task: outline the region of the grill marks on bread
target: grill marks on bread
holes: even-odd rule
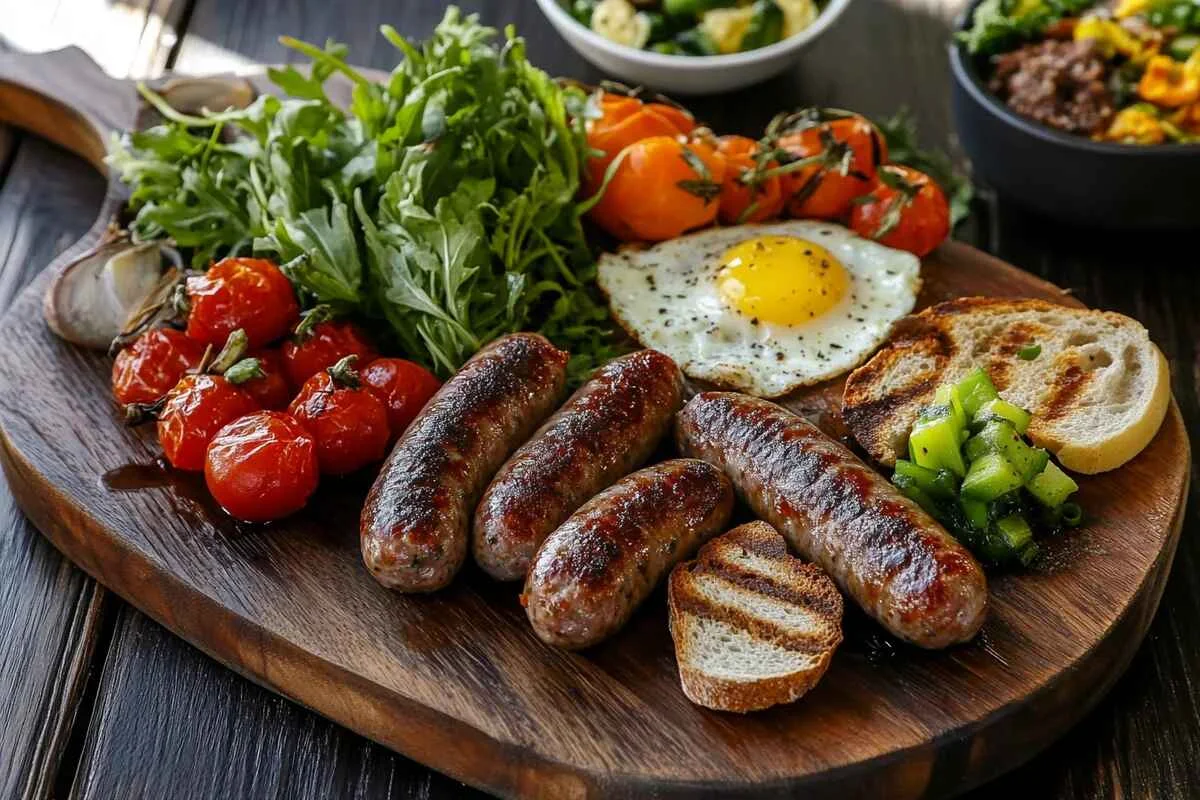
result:
[[[830,578],[817,566],[789,556],[782,536],[766,523],[754,522],[739,527],[703,546],[696,560],[677,566],[671,575],[669,589],[670,620],[684,693],[695,703],[719,710],[745,712],[795,700],[809,690],[823,674],[841,638],[842,598]]]

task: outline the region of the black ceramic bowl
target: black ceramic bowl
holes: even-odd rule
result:
[[[1200,144],[1165,144],[1152,146],[1094,142],[1084,137],[1066,134],[1019,115],[985,89],[980,70],[987,65],[976,61],[959,42],[951,42],[949,55],[953,78],[952,101],[954,118],[960,140],[974,167],[975,175],[1003,196],[1050,217],[1089,226],[1153,229],[1200,227]],[[957,31],[966,26],[979,0],[975,0],[955,25]]]

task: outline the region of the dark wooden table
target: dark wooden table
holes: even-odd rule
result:
[[[0,491],[0,798],[36,797],[135,798],[318,798],[465,797],[473,791],[363,739],[231,673],[120,601],[61,557],[16,510],[6,490]],[[1180,798],[1200,795],[1200,518],[1195,487],[1170,583],[1145,644],[1116,688],[1073,732],[1025,767],[974,791],[969,798]],[[442,14],[442,4],[426,0],[352,0],[343,3],[269,0],[136,0],[104,5],[88,0],[58,0],[0,17],[0,37],[13,47],[80,43],[116,74],[152,75],[166,68],[198,73],[291,57],[275,40],[281,32],[316,41],[332,37],[349,44],[356,62],[384,69],[394,64],[394,51],[376,32],[383,21],[410,35],[425,35]],[[1171,363],[1174,391],[1192,436],[1200,429],[1198,338],[1200,331],[1200,247],[1194,235],[1128,234],[1071,228],[1026,213],[984,193],[958,236],[1076,292],[1087,304],[1128,313],[1143,321]],[[884,116],[905,105],[916,113],[926,143],[953,149],[944,42],[960,0],[857,0],[790,74],[744,93],[696,100],[697,113],[721,130],[752,132],[783,106],[834,104]],[[0,308],[91,223],[103,193],[103,182],[72,157],[28,135],[0,127]],[[528,40],[531,59],[552,73],[591,79],[599,77],[554,34],[530,0],[477,0],[461,3],[494,24],[513,23]]]

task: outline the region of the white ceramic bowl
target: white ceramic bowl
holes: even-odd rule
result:
[[[644,85],[669,93],[688,95],[716,93],[745,87],[760,82],[781,72],[796,61],[803,49],[820,35],[849,5],[850,0],[830,0],[813,23],[798,34],[763,48],[735,54],[706,56],[667,55],[621,45],[594,32],[570,16],[558,0],[537,0],[538,5],[554,27],[581,56],[600,69],[632,85]]]

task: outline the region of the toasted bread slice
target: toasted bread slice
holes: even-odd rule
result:
[[[670,624],[684,693],[693,702],[711,709],[743,713],[794,701],[814,686],[824,673],[841,639],[842,596],[821,568],[788,555],[783,537],[766,522],[753,522],[738,527],[703,546],[695,560],[678,565],[671,574],[668,591]]]
[[[1165,416],[1170,400],[1170,378],[1166,360],[1140,323],[1120,314],[1060,306],[1039,300],[977,298],[962,298],[938,304],[900,322],[890,343],[848,377],[843,397],[843,417],[856,439],[876,461],[890,466],[907,451],[908,432],[940,383],[957,381],[978,364],[986,370],[1003,398],[1033,413],[1028,434],[1035,443],[1053,452],[1065,468],[1088,475],[1114,469],[1134,457],[1153,439]],[[1041,352],[1025,359],[1018,352],[1037,344]]]

